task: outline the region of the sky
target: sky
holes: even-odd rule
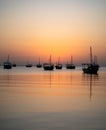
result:
[[[38,61],[39,56],[43,63],[48,61],[50,55],[52,55],[52,62],[56,62],[60,56],[61,62],[69,61],[71,56],[73,56],[73,62],[80,65],[83,62],[89,61],[89,49],[91,45],[93,50],[93,55],[96,55],[98,59],[98,63],[101,65],[106,65],[105,55],[106,45],[106,36],[105,38],[106,30],[106,1],[104,0],[0,0],[0,63],[3,63],[7,59],[8,53],[10,56],[10,60],[19,63],[24,63],[28,61],[33,63]]]

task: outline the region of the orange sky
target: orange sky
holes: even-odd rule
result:
[[[106,66],[105,57],[104,59],[106,45],[105,41],[105,10],[106,12],[105,6],[106,4],[104,0],[88,0],[90,1],[84,0],[70,0],[72,1],[64,0],[63,1],[57,0],[52,1],[44,0],[35,0],[27,1],[29,0],[15,1],[13,0],[7,1],[0,0],[0,15],[1,19],[0,26],[0,50],[1,54],[0,61],[1,62],[6,59],[8,54],[10,54],[12,60],[16,60],[20,63],[23,59],[24,62],[30,59],[31,62],[34,62],[38,60],[38,57],[41,57],[42,61],[44,58],[48,59],[50,54],[51,54],[55,62],[60,55],[62,61],[67,61],[72,54],[74,58],[74,62],[80,64],[85,60],[87,61],[89,57],[89,47],[92,46],[94,55],[98,55],[98,60],[102,65],[105,64]]]

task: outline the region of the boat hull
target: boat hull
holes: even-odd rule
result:
[[[75,66],[73,65],[69,65],[71,64],[65,66],[67,67],[65,68],[70,69],[75,69]]]
[[[54,65],[50,64],[51,65],[48,64],[44,64],[46,65],[43,65],[44,70],[54,70]]]
[[[11,69],[12,68],[12,64],[9,62],[5,62],[4,65],[4,69]]]
[[[14,67],[16,67],[16,64],[11,65]]]
[[[36,66],[37,68],[41,68],[43,66],[41,64],[37,64]]]
[[[4,69],[11,69],[12,67],[12,65],[4,65]]]
[[[56,69],[62,69],[62,65],[61,67],[57,66],[56,65]]]
[[[33,66],[31,65],[26,65],[26,67],[30,68],[31,67]]]
[[[94,66],[92,65],[87,68],[82,68],[83,72],[89,74],[97,74],[98,70],[99,70],[99,66],[97,65]]]
[[[62,69],[62,65],[60,64],[59,64],[54,67],[57,69]]]

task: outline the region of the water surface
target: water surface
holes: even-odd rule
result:
[[[102,67],[97,75],[91,75],[83,74],[81,69],[82,68],[78,67],[74,70],[66,70],[64,67],[63,70],[45,71],[41,69],[34,67],[30,68],[22,67],[16,67],[9,70],[4,70],[2,66],[0,69],[0,129],[3,130],[105,130],[106,128],[105,122],[106,122],[105,102],[106,94],[105,96],[106,78],[106,68]]]

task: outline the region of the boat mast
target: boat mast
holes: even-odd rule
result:
[[[58,59],[58,65],[60,62],[60,56]]]
[[[7,62],[9,62],[9,53],[8,55]]]
[[[90,45],[90,62],[92,65],[92,47]]]
[[[73,57],[71,55],[71,64],[73,64]]]
[[[50,56],[50,65],[51,63],[51,54]]]
[[[97,56],[94,56],[94,63],[97,64]]]
[[[39,65],[40,63],[40,56],[39,58]]]

